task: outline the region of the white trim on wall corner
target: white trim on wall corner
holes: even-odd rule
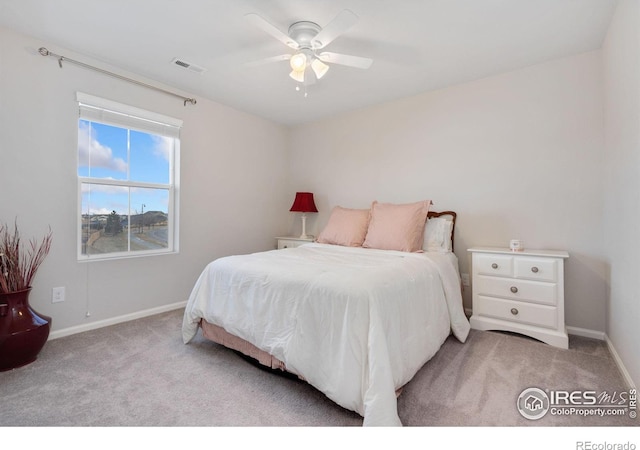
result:
[[[185,301],[133,313],[104,320],[67,328],[51,332],[49,336],[49,340],[60,338],[83,332],[97,329],[112,325],[158,314],[186,307],[187,302]]]
[[[606,340],[606,335],[604,332],[593,330],[576,327],[567,326],[566,329],[568,334],[600,340]]]
[[[575,327],[566,327],[568,335],[572,335],[590,338],[598,340],[605,341],[617,367],[620,371],[626,384],[628,389],[637,389],[635,384],[613,344],[605,332]]]
[[[606,333],[577,327],[567,327],[567,334],[574,335],[605,341],[620,372],[623,377],[628,389],[636,389],[635,384],[614,346]]]
[[[635,384],[618,353],[615,348],[612,342],[605,333],[605,340],[616,364],[618,367],[629,389],[637,389]]]

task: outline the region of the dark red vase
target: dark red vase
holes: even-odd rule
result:
[[[51,318],[37,313],[29,306],[29,296],[31,287],[23,290],[10,293],[0,293],[0,372],[23,366],[35,361],[39,353],[48,339],[50,328]]]

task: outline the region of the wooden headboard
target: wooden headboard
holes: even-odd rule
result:
[[[454,237],[456,220],[457,216],[456,212],[452,211],[445,211],[439,212],[433,211],[429,211],[428,214],[428,218],[445,216],[449,216],[453,223],[451,233],[452,252],[455,248],[454,245]]]

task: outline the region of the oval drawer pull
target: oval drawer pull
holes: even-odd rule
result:
[[[512,315],[517,315],[519,313],[518,309],[514,308],[512,308],[511,311]]]
[[[538,267],[535,267],[535,266],[531,268],[531,271],[534,273],[538,273],[539,271]]]
[[[491,267],[494,269],[497,269],[498,268],[498,264],[496,263],[492,263]]]
[[[516,293],[518,292],[518,288],[516,286],[512,286],[510,289],[510,290],[512,293]]]

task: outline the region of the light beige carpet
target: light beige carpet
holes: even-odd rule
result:
[[[362,417],[338,406],[308,384],[261,370],[227,349],[198,337],[186,346],[181,340],[182,309],[47,342],[37,361],[25,367],[0,373],[0,424],[4,426],[152,426],[362,426]],[[516,401],[523,389],[531,387],[552,390],[587,390],[619,392],[627,389],[604,342],[571,336],[569,350],[561,350],[522,336],[473,330],[465,345],[450,337],[434,358],[425,365],[405,388],[398,400],[398,411],[403,424],[411,426],[637,426],[639,421],[624,417],[546,416],[536,421],[526,419],[517,412]]]

